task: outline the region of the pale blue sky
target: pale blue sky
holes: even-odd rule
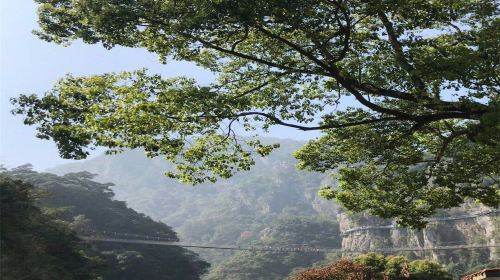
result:
[[[166,77],[172,76],[183,75],[195,78],[201,82],[209,82],[211,74],[198,68],[193,64],[182,62],[171,62],[167,65],[159,64],[155,55],[151,54],[144,50],[124,48],[116,48],[108,51],[99,45],[87,45],[77,42],[68,47],[47,43],[32,35],[31,31],[37,28],[36,5],[32,0],[0,0],[0,94],[0,164],[4,164],[9,167],[17,166],[28,162],[34,164],[36,169],[43,169],[69,161],[59,158],[54,142],[36,139],[34,128],[23,125],[21,117],[15,117],[10,114],[11,106],[8,99],[21,93],[33,93],[40,94],[50,89],[57,79],[68,73],[83,75],[126,70],[133,70],[145,67],[155,73],[160,73]],[[318,134],[316,133],[305,133],[286,128],[277,128],[272,131],[271,136],[285,138],[306,139]]]

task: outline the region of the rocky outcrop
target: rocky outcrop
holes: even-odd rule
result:
[[[412,252],[408,251],[407,254],[417,257],[431,258],[444,263],[458,263],[475,257],[485,261],[498,259],[500,255],[498,248],[492,246],[500,243],[500,238],[498,234],[500,227],[500,221],[499,212],[479,206],[465,209],[455,209],[430,220],[426,228],[422,230],[415,230],[397,227],[392,221],[377,218],[364,214],[350,215],[346,213],[339,213],[338,219],[343,238],[341,247],[347,251],[371,251],[384,249],[405,248],[433,248],[441,246],[456,246],[460,245],[479,246],[491,246],[465,250],[461,249],[451,250],[423,250]]]

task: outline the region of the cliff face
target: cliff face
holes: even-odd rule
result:
[[[497,212],[481,207],[474,207],[454,209],[431,220],[426,228],[422,230],[414,230],[396,227],[391,221],[372,217],[365,214],[349,215],[341,212],[338,216],[340,228],[343,233],[342,246],[346,251],[353,250],[371,251],[383,248],[400,248],[409,247],[424,248],[444,246],[467,245],[477,246],[498,244],[500,240],[498,233],[500,228],[500,219]],[[411,256],[431,258],[443,263],[462,263],[476,258],[478,262],[498,259],[500,255],[497,247],[485,247],[468,250],[461,249],[451,250],[425,250],[409,253],[402,252]]]

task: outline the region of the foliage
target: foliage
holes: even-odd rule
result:
[[[257,140],[242,141],[235,136],[236,125],[247,131],[265,130],[274,125],[286,126],[303,130],[323,130],[324,136],[310,142],[296,153],[301,168],[323,172],[339,168],[339,189],[325,188],[322,193],[328,199],[336,198],[352,211],[368,210],[375,215],[398,218],[401,224],[422,227],[425,219],[438,209],[458,206],[468,198],[476,199],[489,206],[498,207],[500,200],[497,183],[499,159],[500,101],[498,93],[499,31],[498,2],[493,0],[465,1],[409,1],[393,0],[375,1],[271,0],[247,1],[221,0],[170,1],[38,0],[40,29],[37,33],[43,40],[65,44],[77,39],[91,44],[100,43],[108,49],[118,45],[145,49],[156,54],[166,63],[167,58],[191,61],[213,72],[216,78],[212,84],[202,86],[184,77],[165,79],[142,70],[133,72],[82,77],[67,76],[43,97],[23,95],[12,101],[17,106],[13,113],[25,115],[25,124],[37,125],[38,137],[55,141],[64,158],[84,158],[93,146],[105,146],[112,152],[119,152],[124,148],[143,147],[150,156],[163,156],[177,164],[177,171],[169,171],[168,175],[184,182],[197,183],[230,177],[239,170],[248,170],[254,163],[253,154],[267,156],[277,145],[264,145]],[[350,107],[343,105],[350,99],[357,103]]]
[[[64,176],[59,176],[48,173],[38,173],[26,168],[18,169],[2,173],[8,176],[32,183],[38,191],[46,193],[36,201],[39,206],[45,208],[56,209],[61,219],[65,221],[67,227],[71,228],[79,234],[87,234],[91,230],[98,232],[102,231],[144,235],[156,234],[173,241],[178,240],[175,232],[167,225],[153,221],[152,219],[129,208],[121,201],[112,200],[114,195],[109,184],[98,183],[92,180],[94,175],[88,172],[70,173]],[[102,260],[106,267],[101,273],[104,279],[130,280],[141,279],[176,279],[197,280],[205,272],[209,265],[192,252],[182,248],[173,246],[165,247],[158,247],[139,244],[97,243],[84,251],[91,255],[97,256]],[[51,243],[57,244],[54,238]]]
[[[411,262],[403,256],[390,256],[386,257],[372,253],[359,256],[353,261],[348,259],[340,259],[335,262],[325,266],[306,270],[291,279],[296,280],[335,280],[339,279],[365,280],[388,279],[392,280],[417,279],[449,280],[453,279],[450,273],[439,264],[429,260],[415,260]]]
[[[100,279],[99,261],[82,253],[85,248],[75,234],[61,221],[52,215],[44,213],[35,205],[35,193],[32,185],[22,181],[13,179],[0,174],[0,243],[1,249],[0,268],[0,278],[7,280],[28,279],[50,280],[55,279],[67,280],[80,279]]]

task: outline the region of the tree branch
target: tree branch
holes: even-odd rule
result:
[[[388,35],[389,41],[392,47],[395,52],[395,56],[396,60],[401,67],[409,74],[414,84],[421,94],[424,94],[426,91],[426,87],[424,82],[420,78],[415,75],[415,69],[410,63],[407,59],[403,51],[401,44],[398,40],[398,37],[391,22],[389,21],[387,17],[383,12],[379,12],[379,17],[380,17]]]
[[[205,40],[199,37],[188,34],[183,33],[182,35],[197,41],[205,46],[219,51],[228,54],[241,58],[259,63],[265,65],[272,67],[290,72],[317,75],[321,75],[321,73],[314,71],[304,69],[300,69],[294,68],[284,65],[273,62],[257,57],[235,51],[228,49],[226,49],[211,42]]]
[[[319,59],[309,52],[305,50],[296,44],[270,31],[265,28],[260,26],[256,26],[256,29],[260,31],[269,37],[281,42],[295,50],[300,54],[306,57],[317,64],[319,66],[326,70],[327,69],[329,69],[329,65]]]
[[[234,97],[236,98],[240,98],[252,93],[260,90],[269,84],[269,81],[267,81],[263,83],[248,90]]]
[[[436,163],[439,163],[444,155],[450,143],[456,138],[460,136],[466,135],[466,134],[470,132],[467,130],[462,130],[458,131],[453,131],[449,136],[444,138],[442,147],[441,148],[436,156],[435,161],[436,159]]]
[[[310,127],[289,123],[285,122],[278,118],[270,114],[265,113],[261,112],[243,112],[232,116],[235,117],[241,117],[246,116],[257,115],[262,116],[271,120],[276,124],[289,127],[295,128],[304,131],[320,130],[329,129],[343,128],[357,126],[367,124],[371,124],[390,121],[397,120],[397,118],[391,117],[380,118],[374,119],[368,119],[360,121],[346,123],[340,124],[334,124],[318,126]]]

